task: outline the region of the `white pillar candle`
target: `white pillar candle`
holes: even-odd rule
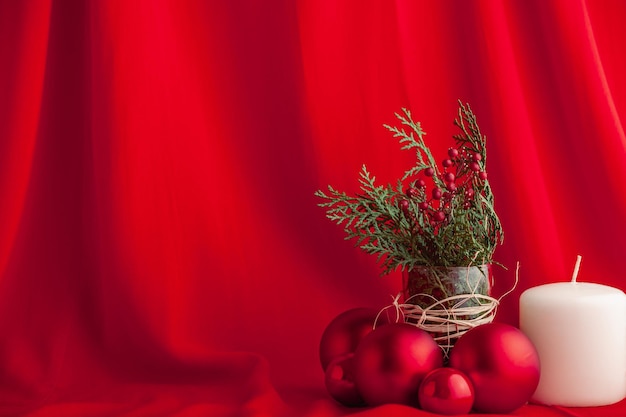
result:
[[[528,289],[520,296],[520,328],[536,346],[541,364],[541,374],[539,384],[531,400],[543,404],[576,407],[609,405],[626,398],[626,294],[621,290],[600,284],[576,282],[579,259],[572,282],[553,283]]]

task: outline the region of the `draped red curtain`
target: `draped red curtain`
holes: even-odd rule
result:
[[[626,109],[626,3],[620,0],[442,1],[125,1],[35,0],[0,1],[0,415],[57,416],[338,416],[429,415],[400,405],[360,410],[342,409],[325,392],[317,352],[321,333],[332,317],[354,306],[385,307],[401,287],[399,272],[382,278],[376,262],[345,241],[341,229],[327,221],[312,193],[330,183],[343,190],[356,191],[358,170],[365,163],[381,184],[395,181],[412,163],[412,154],[402,151],[382,125],[395,122],[394,113],[406,106],[428,133],[427,140],[439,160],[451,144],[458,99],[470,103],[487,138],[489,176],[506,239],[495,258],[509,268],[496,270],[496,296],[515,286],[515,264],[520,262],[519,283],[500,305],[497,320],[517,325],[519,295],[524,289],[544,283],[568,280],[577,254],[584,256],[579,279],[626,289],[624,246],[626,242],[626,139],[622,123]],[[625,403],[608,408],[571,410],[525,405],[516,416],[611,416],[625,413]]]

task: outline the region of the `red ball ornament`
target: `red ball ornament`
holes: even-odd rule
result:
[[[418,400],[418,392],[421,381],[427,373],[443,365],[443,354],[441,349],[431,336],[426,332],[412,325],[404,323],[393,323],[378,328],[364,337],[355,354],[355,381],[358,390],[367,404],[373,406],[392,403],[417,406]]]
[[[419,388],[419,404],[422,409],[429,412],[446,415],[452,415],[467,414],[471,411],[474,401],[474,389],[472,384],[468,377],[460,371],[452,368],[438,368],[426,375]]]
[[[354,353],[358,345],[362,338],[373,330],[374,325],[378,311],[368,308],[355,308],[346,311],[334,318],[325,329],[322,335],[319,348],[320,361],[323,369],[325,370],[333,359],[350,353]]]
[[[512,326],[500,323],[492,323],[479,326],[469,331],[460,338],[450,352],[450,367],[460,370],[468,376],[474,386],[475,394],[474,411],[488,413],[500,413],[505,414],[511,412],[525,404],[534,392],[539,382],[540,370],[539,358],[535,346],[522,331]]]
[[[325,375],[325,383],[328,393],[338,402],[346,406],[353,407],[364,406],[365,402],[357,389],[354,380],[354,354],[351,353],[335,358],[327,367]]]

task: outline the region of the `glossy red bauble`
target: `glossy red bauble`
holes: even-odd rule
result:
[[[320,361],[323,369],[325,370],[331,361],[336,358],[350,353],[354,353],[362,338],[373,330],[374,324],[378,313],[376,310],[367,308],[355,308],[342,313],[333,319],[326,328],[322,335],[319,348]]]
[[[328,393],[337,401],[346,406],[354,407],[359,406],[364,406],[365,402],[357,389],[354,379],[354,353],[349,354],[335,358],[327,367],[325,375],[325,383]]]
[[[450,368],[438,368],[426,375],[419,388],[419,404],[422,409],[430,412],[445,415],[452,415],[467,414],[471,411],[474,401],[474,391],[472,383],[467,376],[458,370]]]
[[[450,367],[460,370],[467,375],[473,384],[475,393],[474,410],[485,413],[508,413],[527,403],[539,383],[540,369],[539,357],[533,344],[523,332],[512,326],[499,323],[492,323],[479,326],[469,331],[458,340],[450,353]]]
[[[412,325],[403,323],[393,323],[378,328],[364,337],[356,351],[354,360],[355,364],[354,370],[356,385],[358,390],[367,404],[372,406],[391,403],[410,405],[416,406],[419,387],[421,382],[425,375],[434,369],[441,367],[443,363],[443,354],[441,349],[431,336],[426,332]]]

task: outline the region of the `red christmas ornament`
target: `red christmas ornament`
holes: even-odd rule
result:
[[[450,367],[455,368],[465,373],[473,383],[475,394],[474,411],[488,413],[500,413],[505,414],[511,412],[525,404],[534,392],[539,382],[540,370],[539,358],[535,347],[525,334],[515,327],[500,323],[492,323],[479,326],[469,331],[458,340],[450,353]]]
[[[327,367],[325,375],[325,384],[328,392],[335,400],[346,406],[355,407],[360,406],[364,406],[365,402],[357,389],[354,380],[354,354],[350,353],[334,359]]]
[[[320,361],[323,369],[325,370],[331,361],[336,358],[350,353],[354,353],[358,345],[362,338],[373,330],[374,325],[378,312],[372,309],[366,308],[355,308],[342,313],[333,319],[326,328],[322,335],[319,348]]]
[[[420,408],[429,412],[446,415],[452,415],[467,414],[471,411],[474,401],[474,391],[472,383],[467,376],[460,371],[450,368],[438,368],[426,375],[420,386],[418,395]]]
[[[391,403],[417,406],[418,392],[420,384],[425,375],[432,370],[442,366],[443,362],[443,354],[441,349],[428,333],[412,325],[403,323],[393,323],[378,328],[364,337],[356,351],[354,360],[355,364],[354,370],[356,386],[366,403],[372,406]]]

